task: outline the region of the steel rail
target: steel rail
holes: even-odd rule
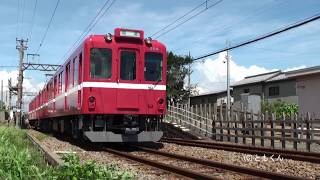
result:
[[[33,136],[28,132],[27,133],[27,137],[34,145],[38,147],[38,148],[43,154],[46,161],[47,162],[51,165],[54,166],[59,166],[63,164],[63,163],[57,155],[51,152],[50,151],[50,150],[46,148],[46,147],[42,145],[40,141]]]
[[[149,148],[141,147],[136,147],[146,152],[150,152],[151,153],[168,157],[177,158],[175,159],[183,160],[204,165],[211,167],[223,169],[236,172],[250,175],[260,177],[272,179],[293,180],[307,180],[307,178],[284,175],[283,174],[266,171],[250,168],[239,166],[227,164],[215,161],[190,157],[172,153],[155,150]]]
[[[188,170],[178,167],[163,163],[150,160],[149,159],[137,156],[124,152],[109,148],[104,148],[105,151],[119,156],[123,157],[151,166],[167,171],[180,175],[191,178],[196,179],[213,180],[215,180],[220,179],[212,176],[205,175],[194,171]]]
[[[320,153],[306,152],[288,150],[278,149],[274,149],[263,147],[257,147],[241,145],[230,144],[226,144],[214,142],[207,141],[191,140],[187,140],[171,138],[163,138],[162,137],[161,142],[173,143],[181,145],[192,146],[207,148],[223,150],[236,152],[252,154],[260,155],[273,156],[278,155],[284,158],[296,160],[309,162],[316,163],[320,163]]]

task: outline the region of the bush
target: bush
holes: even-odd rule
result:
[[[278,117],[280,117],[284,114],[283,113],[287,116],[291,116],[291,114],[299,113],[298,112],[298,105],[294,103],[286,103],[282,101],[278,101],[273,103],[269,103],[268,101],[264,101],[261,106],[262,110],[263,113],[270,112],[276,113],[277,118]]]
[[[78,156],[71,154],[61,157],[64,161],[64,165],[60,166],[55,172],[53,176],[54,176],[54,179],[60,180],[66,180],[83,179],[87,180],[87,179],[91,180],[108,179],[115,179],[113,180],[121,179],[125,180],[126,179],[133,179],[134,176],[131,173],[124,171],[119,170],[116,166],[112,165],[106,166],[99,166],[93,161],[89,161],[82,164],[81,165],[80,160]]]
[[[64,165],[54,168],[48,165],[44,162],[43,157],[30,141],[27,140],[26,131],[8,127],[0,127],[0,179],[16,180],[25,179],[39,180],[44,179],[63,180],[92,179],[132,179],[135,177],[129,172],[119,170],[115,165],[103,166],[98,166],[94,161],[89,161],[81,164],[78,156],[74,155],[69,155],[63,156]]]

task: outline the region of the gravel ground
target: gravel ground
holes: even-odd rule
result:
[[[79,155],[81,162],[85,161],[92,160],[101,165],[105,165],[112,164],[117,165],[121,169],[130,171],[135,174],[135,177],[140,180],[167,179],[187,179],[184,177],[180,176],[148,166],[123,158],[121,158],[110,153],[105,152],[101,151],[97,151],[84,149],[74,145],[66,141],[61,140],[51,136],[48,136],[44,138],[42,133],[32,130],[28,131],[37,138],[41,136],[41,142],[51,151],[59,154],[59,152],[74,152]]]
[[[261,169],[284,174],[309,178],[314,178],[320,175],[320,165],[318,164],[311,163],[286,159],[278,159],[274,156],[274,161],[266,157],[257,156],[240,153],[209,149],[197,147],[184,146],[168,143],[163,143],[163,147],[158,150],[169,152],[211,160],[217,161],[225,163]],[[76,152],[82,161],[89,160],[93,160],[100,164],[116,164],[120,169],[129,170],[135,174],[137,179],[186,179],[186,178],[148,166],[125,159],[106,152],[90,150],[81,148],[70,143],[51,136],[43,137],[41,133],[31,130],[30,132],[37,137],[42,137],[42,143],[53,152],[65,151],[70,152]],[[232,173],[226,173],[223,178],[230,179],[244,179],[243,176]],[[137,153],[136,151],[131,153]]]
[[[163,143],[164,147],[160,150],[162,151],[175,153],[200,158],[217,161],[225,163],[248,167],[252,168],[256,168],[273,172],[295,176],[299,176],[307,178],[311,178],[315,179],[316,177],[320,175],[320,164],[299,161],[295,161],[290,159],[284,159],[281,157],[276,156],[272,159],[267,157],[252,155],[245,154],[243,153],[231,152],[220,150],[209,149],[196,147],[185,146],[168,143]]]

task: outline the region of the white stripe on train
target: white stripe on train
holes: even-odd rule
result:
[[[81,90],[83,88],[93,87],[94,88],[105,88],[124,89],[131,89],[150,90],[166,90],[166,85],[145,84],[138,84],[124,83],[104,82],[82,82],[81,84],[70,89],[68,89],[68,91],[63,94],[62,94],[51,100],[45,104],[29,112],[29,114],[39,110],[48,105],[51,104],[57,100],[62,99],[60,98],[66,97],[70,94],[71,94],[77,91],[77,90]]]

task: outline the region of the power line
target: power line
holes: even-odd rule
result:
[[[317,14],[310,17],[299,21],[292,24],[279,29],[257,37],[256,38],[245,41],[229,47],[221,49],[222,50],[215,51],[211,53],[206,54],[193,59],[194,61],[202,59],[219,53],[225,51],[230,50],[244,46],[262,40],[276,35],[304,25],[317,20],[320,19],[320,13]]]
[[[25,0],[22,0],[22,17],[21,26],[21,30],[20,31],[22,37],[23,34],[23,29],[24,21],[25,7]]]
[[[259,16],[258,15],[269,9],[273,8],[275,5],[283,3],[285,1],[275,1],[275,4],[271,4],[271,6],[264,4],[260,7],[255,9],[252,13],[246,15],[238,20],[232,20],[232,21],[225,24],[222,24],[222,26],[215,27],[213,31],[210,31],[210,33],[206,38],[210,37],[214,35],[214,33],[227,31],[228,30],[232,28],[232,27],[248,20],[249,19],[255,18]],[[202,43],[197,43],[203,41],[204,38],[202,37],[192,41],[192,44],[194,44],[194,46],[198,46]],[[182,48],[177,49],[173,50],[174,51],[180,50]]]
[[[29,36],[30,40],[32,37],[33,27],[34,27],[35,13],[36,13],[38,0],[35,0],[35,2],[32,15],[31,26],[29,34],[28,38]]]
[[[36,52],[36,54],[38,53],[40,49],[43,44],[46,37],[49,29],[54,17],[58,6],[60,2],[60,0],[57,0],[57,2],[55,6],[54,10],[51,16],[50,20],[46,29],[43,37],[42,38],[38,48]]]
[[[155,39],[157,39],[162,36],[168,33],[182,25],[187,22],[201,14],[206,11],[212,7],[216,6],[217,5],[223,1],[224,0],[219,0],[211,5],[209,7],[208,4],[208,0],[204,2],[185,14],[181,17],[177,19],[165,27],[163,28],[159,31],[154,34],[158,34],[160,31],[165,29],[174,24],[188,15],[193,12],[197,9],[205,4],[205,9],[203,9],[197,13],[188,18],[175,26],[168,30],[155,37]]]
[[[188,15],[202,6],[206,3],[208,2],[206,1],[202,3],[192,9],[186,13],[182,16],[178,18],[172,22],[156,32],[151,35],[150,37],[152,37],[159,33],[163,30],[164,30],[170,26],[177,22]]]
[[[17,38],[19,33],[20,27],[20,0],[18,0],[17,16],[17,23],[16,21],[17,26],[16,31],[16,36]]]
[[[61,59],[58,64],[60,64],[60,62],[64,60],[64,59],[68,54],[70,52],[76,47],[79,43],[93,28],[111,7],[115,2],[117,0],[114,0],[107,6],[110,0],[107,0],[102,7],[98,12],[96,15],[86,27],[82,33],[72,45],[64,55]]]

